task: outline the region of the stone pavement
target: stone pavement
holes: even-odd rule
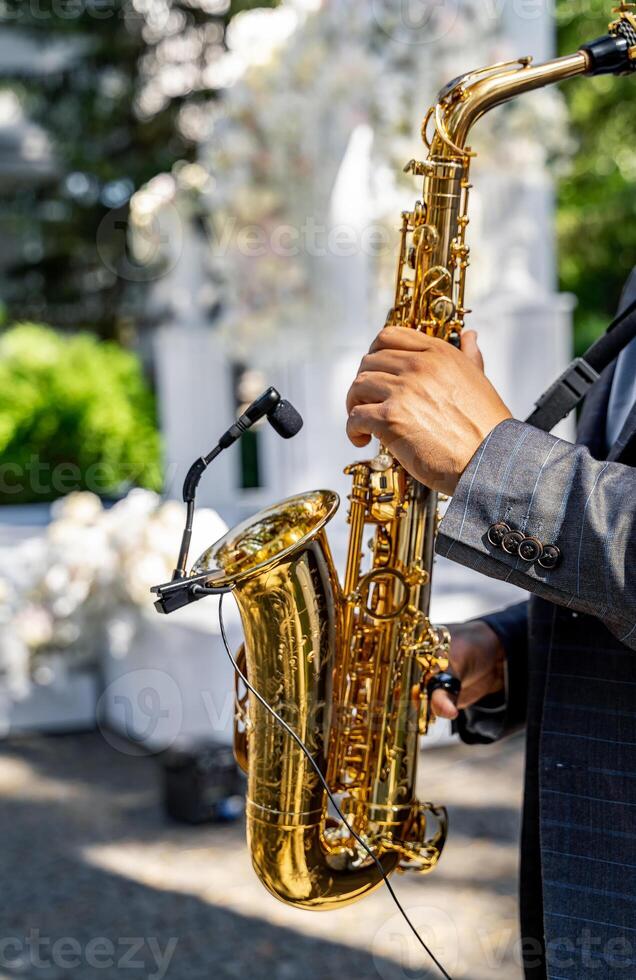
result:
[[[97,733],[71,736],[18,738],[0,744],[0,820],[2,901],[0,911],[0,979],[8,980],[184,980],[341,980],[427,980],[434,977],[383,888],[361,903],[335,913],[298,912],[274,901],[251,873],[241,824],[195,828],[171,824],[160,811],[157,761],[116,752]],[[425,750],[420,764],[420,797],[448,804],[452,828],[442,863],[431,877],[393,877],[400,898],[455,980],[520,980],[516,915],[517,847],[523,747],[518,739],[493,748],[450,746]]]

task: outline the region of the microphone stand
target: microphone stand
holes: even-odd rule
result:
[[[210,580],[210,573],[187,577],[187,565],[193,527],[196,494],[200,480],[208,467],[223,451],[231,446],[265,416],[277,433],[287,440],[299,432],[303,424],[302,418],[289,402],[283,400],[276,388],[270,387],[249,406],[246,410],[222,436],[216,446],[205,456],[199,457],[191,466],[184,481],[182,495],[186,508],[186,518],[176,567],[173,572],[171,582],[155,586],[150,590],[158,596],[154,604],[159,613],[168,614],[207,595],[222,595],[231,590],[227,587],[216,587],[207,584]]]

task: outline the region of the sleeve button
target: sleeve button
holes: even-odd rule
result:
[[[502,538],[502,547],[505,552],[510,555],[517,555],[521,544],[525,539],[525,535],[519,531],[510,531]]]
[[[542,544],[537,538],[529,536],[524,539],[519,546],[518,552],[520,558],[524,561],[529,563],[534,562],[541,558],[544,550]]]
[[[501,546],[504,536],[510,532],[510,528],[505,522],[497,522],[490,526],[487,537],[489,541],[493,546],[497,547]]]
[[[557,566],[561,558],[561,550],[555,545],[550,544],[544,546],[542,555],[538,560],[539,565],[545,569],[548,570],[552,569]]]

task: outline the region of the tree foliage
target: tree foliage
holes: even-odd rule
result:
[[[576,329],[577,348],[583,351],[607,325],[614,314],[621,289],[636,260],[636,145],[634,138],[634,120],[636,116],[636,78],[602,77],[569,82],[563,89],[569,107],[572,130],[578,146],[571,171],[560,183],[558,200],[559,266],[561,287],[577,296]],[[606,33],[612,5],[605,0],[557,0],[559,51],[564,54],[577,50],[581,43]]]
[[[29,317],[72,327],[88,326],[109,337],[123,334],[127,323],[144,317],[145,285],[124,272],[130,267],[126,236],[130,196],[157,173],[170,170],[177,161],[193,159],[207,104],[218,95],[213,80],[213,64],[223,50],[226,25],[236,12],[257,6],[275,5],[276,0],[41,0],[27,4],[19,0],[4,0],[0,6],[0,25],[5,35],[26,33],[42,42],[43,51],[59,43],[69,44],[67,55],[52,72],[29,65],[0,82],[18,93],[28,115],[51,135],[55,169],[46,183],[12,186],[0,201],[5,228],[12,232],[19,250],[0,292],[10,319]],[[570,173],[559,184],[560,286],[577,297],[577,345],[583,348],[612,316],[623,282],[636,261],[636,145],[632,139],[636,94],[635,79],[602,78],[577,80],[563,87],[578,148]],[[584,40],[604,33],[611,13],[609,0],[556,0],[559,52],[573,51]]]
[[[45,129],[51,139],[55,170],[47,182],[11,187],[0,204],[18,245],[18,254],[1,289],[10,319],[45,319],[59,326],[94,328],[105,336],[119,336],[128,321],[144,316],[144,276],[131,276],[126,233],[131,195],[155,175],[170,170],[177,161],[193,159],[208,103],[218,95],[213,66],[224,50],[225,29],[232,15],[248,7],[273,5],[276,0],[34,0],[4,0],[0,6],[0,26],[5,34],[26,35],[41,44],[43,67],[33,64],[0,79],[0,84],[18,93],[28,117]],[[54,71],[45,66],[47,53],[57,52]]]

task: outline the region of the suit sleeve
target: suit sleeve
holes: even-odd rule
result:
[[[505,689],[501,694],[488,696],[460,713],[454,724],[454,729],[466,744],[485,744],[493,742],[520,729],[525,725],[527,710],[528,632],[528,602],[523,602],[482,618],[497,634],[505,650]]]
[[[487,575],[505,581],[569,609],[594,616],[603,622],[620,641],[636,651],[636,470],[620,463],[596,461],[585,447],[576,446],[517,421],[508,420],[498,425],[482,444],[462,476],[455,495],[442,522],[437,542],[438,553]],[[526,561],[489,541],[489,527],[499,522],[561,550],[560,562],[552,569],[543,568],[538,561]]]

